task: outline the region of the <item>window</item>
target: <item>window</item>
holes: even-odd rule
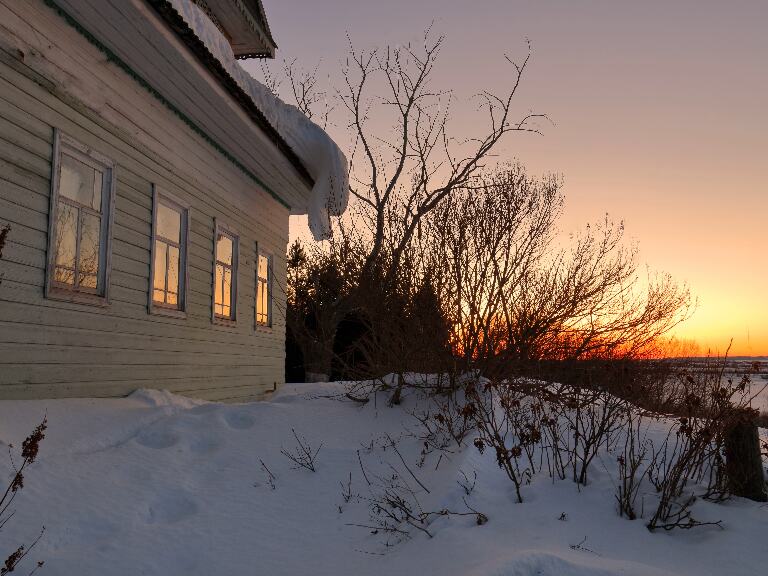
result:
[[[64,136],[57,130],[54,136],[54,153],[49,233],[48,270],[46,284],[47,297],[106,304],[107,299],[111,213],[114,193],[113,162]]]
[[[186,262],[188,226],[188,209],[155,189],[153,208],[152,284],[150,303],[150,311],[154,313],[184,312],[186,307]]]
[[[215,230],[215,256],[213,312],[214,319],[220,319],[234,321],[236,317],[236,300],[238,249],[238,240],[237,236],[221,227],[217,224]]]
[[[272,310],[271,301],[272,257],[259,252],[258,257],[256,287],[256,294],[255,317],[256,324],[262,326],[271,326],[272,322],[271,314]]]

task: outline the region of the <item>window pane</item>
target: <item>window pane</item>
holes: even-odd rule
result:
[[[215,295],[214,311],[217,315],[229,318],[232,318],[231,295],[232,285],[231,287],[232,270],[222,265],[216,265]]]
[[[259,254],[258,259],[258,275],[257,284],[256,307],[256,321],[261,324],[265,325],[269,325],[271,320],[269,316],[270,291],[269,286],[270,264],[270,260],[269,256]]]
[[[225,264],[232,265],[233,245],[233,239],[224,234],[219,233],[217,238],[216,253],[216,260]]]
[[[66,153],[61,155],[61,168],[59,192],[62,196],[73,200],[96,211],[101,211],[101,200],[103,185],[103,174]]]
[[[67,204],[59,202],[57,207],[56,226],[54,245],[55,263],[56,267],[55,274],[55,281],[67,284],[74,285],[74,272],[76,261],[76,246],[78,210]]]
[[[155,244],[154,267],[153,296],[153,300],[161,303],[165,302],[166,263],[167,244],[156,239]]]
[[[168,246],[168,268],[167,291],[168,291],[167,300],[167,304],[177,304],[178,300],[177,296],[179,291],[179,267],[180,259],[179,248],[172,246]]]
[[[266,293],[265,287],[266,287],[265,283],[259,281],[257,290],[256,313],[256,322],[262,324],[268,324],[268,311]]]
[[[256,307],[256,321],[259,323],[263,322],[262,318],[263,312],[262,298],[262,294],[263,290],[261,281],[257,281]]]
[[[260,254],[258,258],[258,274],[259,278],[266,279],[268,271],[268,261],[269,263],[268,257]]]
[[[229,309],[231,304],[232,284],[232,270],[229,268],[225,268],[223,278],[223,303],[226,309]],[[229,311],[225,313],[229,316]]]
[[[224,269],[222,265],[216,264],[216,269],[214,289],[214,310],[216,314],[223,315],[223,273]]]
[[[270,322],[269,313],[269,304],[270,300],[269,287],[269,283],[265,281],[263,288],[262,294],[263,304],[262,302],[263,310],[263,315],[264,323],[267,324]]]
[[[99,260],[100,232],[101,218],[92,214],[83,212],[81,225],[80,254],[78,283],[82,286],[89,288],[96,289],[99,269]]]
[[[160,202],[158,203],[157,226],[157,235],[169,240],[180,245],[181,239],[180,235],[181,225],[181,214],[174,209]]]

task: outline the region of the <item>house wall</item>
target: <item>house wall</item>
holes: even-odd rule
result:
[[[288,211],[125,72],[106,59],[102,53],[41,1],[0,0],[0,225],[11,225],[0,268],[0,399],[78,396],[118,396],[139,388],[159,388],[206,399],[238,401],[259,397],[284,381],[284,301],[285,255],[288,236]],[[108,307],[99,307],[45,299],[44,288],[54,128],[115,161],[116,189]],[[181,319],[148,314],[152,194],[153,183],[190,206],[189,276],[187,318]],[[211,323],[214,217],[230,227],[241,237],[237,295],[238,319],[233,327]],[[254,326],[254,300],[257,244],[274,256],[273,327],[268,329]]]

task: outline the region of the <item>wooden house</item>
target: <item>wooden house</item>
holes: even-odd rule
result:
[[[343,211],[345,199],[327,200],[347,163],[327,135],[240,74],[235,58],[272,57],[276,48],[260,0],[0,0],[0,226],[10,226],[0,265],[0,399],[119,396],[140,388],[157,388],[206,399],[242,401],[260,397],[284,382],[286,250],[289,214],[305,214],[324,202],[333,214]]]

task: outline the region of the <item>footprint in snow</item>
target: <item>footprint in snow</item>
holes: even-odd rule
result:
[[[254,426],[255,422],[254,418],[245,412],[229,412],[223,417],[230,428],[242,430],[251,428]]]
[[[160,428],[153,428],[155,429],[142,430],[136,437],[136,442],[145,447],[156,449],[163,449],[171,447],[175,445],[179,442],[179,438],[177,434],[171,430]]]

